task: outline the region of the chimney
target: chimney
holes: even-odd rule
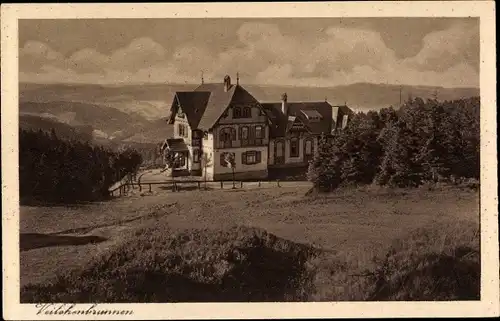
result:
[[[231,86],[231,80],[229,75],[226,75],[224,78],[224,91],[227,92],[228,92]]]
[[[284,93],[282,95],[282,111],[284,115],[287,115],[288,111],[287,100],[287,95],[288,94]]]
[[[348,120],[348,114],[345,114],[342,119],[342,127],[340,128],[344,129],[346,128]]]
[[[336,129],[340,127],[338,123],[339,119],[339,107],[335,106],[332,106],[332,116],[331,131],[332,133],[335,132]]]

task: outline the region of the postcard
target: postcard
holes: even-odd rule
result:
[[[90,4],[2,4],[2,98],[2,199],[4,320],[205,319],[428,317],[498,316],[500,302],[497,192],[495,6],[491,1],[353,2]]]

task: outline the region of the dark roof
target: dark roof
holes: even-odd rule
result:
[[[213,83],[211,84],[203,84],[196,88],[194,92],[208,92],[210,93],[206,107],[197,128],[204,130],[208,130],[216,123],[219,118],[228,107],[233,97],[233,95],[236,89],[237,85],[232,85],[226,93],[224,90],[224,83]]]
[[[174,151],[186,151],[189,149],[182,138],[175,138],[173,139],[167,139],[166,142],[166,147],[171,150]]]
[[[198,86],[194,91],[188,92],[177,92],[175,97],[174,103],[177,101],[186,115],[189,124],[192,129],[210,130],[213,127],[231,103],[238,104],[253,104],[262,107],[269,119],[270,123],[270,131],[271,137],[278,137],[285,136],[286,132],[290,129],[294,122],[287,117],[292,116],[296,117],[298,121],[302,122],[308,131],[313,134],[330,133],[332,129],[332,124],[336,128],[342,124],[337,124],[337,117],[346,114],[352,114],[352,111],[346,106],[332,106],[327,101],[315,102],[288,102],[288,115],[283,114],[281,110],[282,106],[281,102],[264,103],[260,104],[251,94],[242,87],[238,85],[231,85],[228,91],[224,91],[224,83],[209,83]],[[170,121],[172,122],[174,113],[172,113]],[[175,112],[174,105],[171,110]]]
[[[210,92],[198,91],[193,92],[176,92],[176,97],[180,106],[185,114],[190,127],[194,129],[198,127],[200,121],[205,112],[206,107],[210,96]]]
[[[312,119],[321,119],[322,117],[322,116],[318,111],[314,109],[315,110],[301,110],[301,111],[307,118],[311,120]]]
[[[287,102],[288,110],[288,115],[297,117],[306,127],[307,130],[313,134],[330,133],[331,129],[332,113],[332,106],[327,102]],[[275,137],[284,136],[293,122],[290,122],[286,116],[281,112],[282,104],[280,101],[279,103],[263,103],[262,105],[268,115],[270,114],[275,120],[271,119],[272,123],[271,128],[271,135]],[[321,119],[310,121],[305,114],[309,113],[321,115]]]

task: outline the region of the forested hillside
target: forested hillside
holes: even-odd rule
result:
[[[117,152],[99,146],[95,147],[86,142],[75,140],[64,140],[59,138],[53,129],[50,134],[41,130],[36,131],[20,129],[19,152],[20,196],[22,203],[35,201],[63,203],[81,201],[99,200],[108,196],[108,188],[115,182],[127,174],[134,173],[142,162],[142,156],[134,150],[128,149]]]

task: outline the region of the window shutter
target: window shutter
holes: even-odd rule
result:
[[[242,164],[246,164],[245,165],[247,164],[246,159],[246,152],[244,152],[241,154],[242,160]]]
[[[260,163],[261,161],[261,151],[257,151],[256,154],[256,163]]]

